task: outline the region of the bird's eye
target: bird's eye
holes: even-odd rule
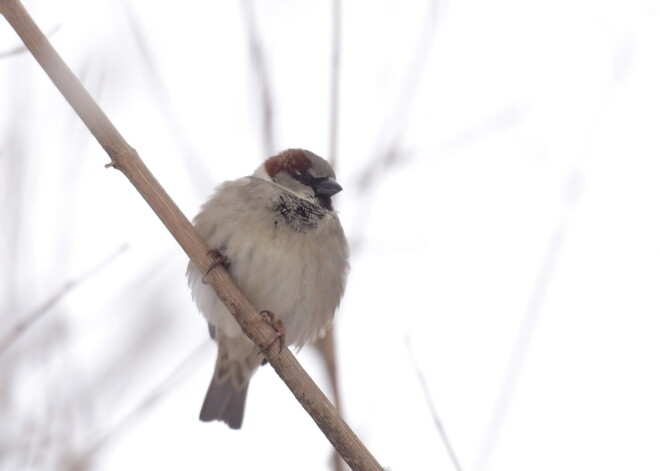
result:
[[[298,181],[304,185],[310,185],[312,182],[312,177],[309,173],[305,172],[304,173],[300,173],[296,178]]]

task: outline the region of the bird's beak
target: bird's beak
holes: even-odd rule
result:
[[[333,179],[329,178],[313,183],[313,189],[316,196],[323,197],[330,197],[343,190],[343,188]]]

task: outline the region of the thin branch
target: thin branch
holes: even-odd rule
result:
[[[424,24],[420,29],[421,31],[402,85],[398,99],[381,132],[382,136],[379,140],[374,156],[361,173],[358,188],[360,192],[366,193],[374,183],[380,181],[382,172],[406,154],[400,147],[400,143],[409,119],[408,115],[431,52],[434,40],[448,6],[449,0],[429,0],[427,12],[424,16]]]
[[[527,352],[531,343],[544,301],[558,263],[563,248],[567,224],[567,213],[564,213],[563,217],[557,225],[548,242],[540,268],[532,290],[504,376],[488,426],[474,469],[478,471],[487,469],[493,452],[496,446],[507,417],[517,386]],[[564,195],[567,212],[571,210],[578,202],[580,195],[580,182],[576,173],[571,172],[565,182]],[[602,95],[598,108],[598,112],[605,106],[617,84],[617,76],[615,71]],[[586,136],[592,137],[596,124],[596,120],[592,120]],[[584,156],[588,155],[587,149],[583,149],[580,155]],[[583,145],[589,144],[587,138]]]
[[[274,144],[273,103],[270,80],[266,63],[263,47],[258,35],[253,0],[245,0],[240,2],[243,9],[247,31],[250,54],[261,101],[260,103],[262,110],[262,136],[265,155],[272,155],[275,149]]]
[[[402,147],[401,143],[409,118],[410,109],[432,49],[433,42],[448,7],[449,0],[429,0],[426,14],[423,17],[425,22],[419,27],[420,32],[398,96],[392,111],[384,122],[371,159],[364,168],[357,176],[356,188],[363,196],[360,210],[355,213],[359,215],[355,224],[359,228],[352,233],[361,234],[360,228],[368,219],[368,214],[372,207],[375,193],[369,191],[377,182],[382,181],[383,174],[390,170],[394,164],[401,162],[410,157],[411,153]],[[352,249],[355,242],[358,251],[362,244],[362,240],[359,236],[350,240]]]
[[[52,296],[39,307],[29,314],[15,325],[5,336],[0,342],[0,356],[23,334],[38,321],[64,297],[72,290],[98,273],[128,249],[128,245],[124,244],[112,254],[104,260],[77,278],[66,283]]]
[[[328,158],[331,166],[336,169],[336,163],[338,143],[339,103],[339,88],[340,84],[339,79],[341,52],[341,0],[332,0],[332,35],[330,77],[330,118],[329,143]]]
[[[536,280],[515,343],[496,402],[493,414],[490,420],[484,440],[474,469],[477,471],[487,469],[489,461],[507,417],[527,351],[531,341],[544,300],[558,261],[563,246],[564,234],[564,224],[560,223],[555,230],[550,239]]]
[[[161,115],[169,128],[173,139],[178,144],[182,157],[182,161],[193,183],[193,187],[198,189],[209,188],[214,186],[211,180],[209,169],[203,160],[187,134],[184,130],[179,119],[180,113],[177,112],[167,91],[162,75],[159,70],[148,43],[144,35],[140,24],[133,9],[132,3],[128,0],[123,0],[122,5],[125,11],[128,22],[128,27],[133,37],[141,61],[148,75],[149,83],[149,91],[153,94],[160,109]]]
[[[409,354],[411,362],[414,368],[432,418],[455,469],[458,471],[462,470],[456,454],[454,450],[438,413],[436,409],[423,372],[421,370],[414,357],[411,344],[409,337],[405,337],[405,341]]]
[[[142,161],[136,151],[128,144],[60,57],[18,0],[0,0],[0,10],[57,87],[111,158],[111,163],[107,165],[121,170],[151,207],[200,271],[205,271],[213,262],[206,244]],[[343,420],[327,398],[302,368],[288,348],[281,350],[269,347],[270,341],[275,333],[269,323],[260,315],[226,271],[219,267],[208,274],[206,278],[226,307],[234,316],[245,334],[261,348],[271,365],[353,470],[383,470],[375,459]]]
[[[329,140],[328,159],[331,166],[337,171],[337,161],[339,110],[339,78],[341,51],[341,0],[331,0],[332,12],[331,48],[330,81],[330,93]],[[325,336],[319,339],[315,344],[322,356],[330,381],[336,408],[341,414],[341,400],[338,382],[334,326],[330,326]],[[338,453],[334,450],[332,458],[333,467],[335,471],[343,471],[343,462]]]
[[[210,351],[211,344],[206,338],[204,341],[196,347],[148,394],[136,405],[132,411],[110,428],[88,448],[84,454],[85,458],[88,458],[110,443],[112,439],[120,434],[143,415],[159,403],[171,389],[188,377],[196,368],[203,363],[199,360]]]

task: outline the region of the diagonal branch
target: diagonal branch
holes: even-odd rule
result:
[[[205,271],[213,261],[206,244],[196,232],[191,224],[154,177],[133,148],[128,144],[60,57],[18,0],[0,0],[0,11],[4,16],[57,87],[110,157],[111,161],[108,165],[122,171],[155,212],[200,271]],[[275,370],[333,445],[353,470],[382,470],[379,464],[344,421],[330,402],[302,368],[288,348],[282,350],[267,348],[264,353]],[[266,348],[274,333],[270,325],[256,310],[226,271],[219,267],[207,276],[208,281],[249,338],[262,348]]]

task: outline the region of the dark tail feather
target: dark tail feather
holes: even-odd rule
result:
[[[231,429],[240,429],[242,424],[244,414],[246,398],[249,382],[242,390],[236,390],[229,379],[220,384],[212,380],[203,403],[199,419],[205,422],[216,420],[226,422]]]

